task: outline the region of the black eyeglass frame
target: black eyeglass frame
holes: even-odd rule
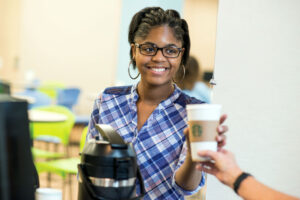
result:
[[[143,55],[150,56],[155,56],[160,49],[164,57],[169,58],[177,58],[183,50],[183,48],[173,47],[175,46],[171,47],[179,50],[179,51],[177,56],[175,57],[166,56],[164,53],[163,49],[168,48],[166,47],[161,47],[163,48],[158,47],[154,44],[147,44],[149,43],[142,44],[134,43],[135,47],[139,48],[140,49],[140,53]],[[154,54],[152,55],[148,55],[141,52],[141,48],[140,47],[144,45],[152,45],[155,49],[156,47],[156,50]]]

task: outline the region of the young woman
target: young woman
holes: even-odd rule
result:
[[[189,56],[190,46],[190,41],[187,22],[174,10],[164,10],[158,7],[148,7],[136,13],[132,19],[129,30],[130,55],[133,68],[137,68],[141,77],[139,84],[131,86],[108,88],[96,99],[89,127],[89,139],[99,134],[95,129],[95,123],[109,124],[118,132],[125,141],[133,143],[137,156],[138,164],[144,181],[146,193],[143,199],[184,199],[184,195],[190,195],[198,191],[205,182],[203,173],[195,168],[196,164],[192,162],[187,150],[186,138],[183,131],[187,126],[186,104],[193,103],[204,103],[200,101],[183,94],[173,81],[175,74],[180,67],[184,67]],[[225,138],[223,134],[228,128],[220,125],[218,131],[220,135],[216,138],[221,148],[225,143]],[[225,120],[227,116],[221,116],[220,123]],[[137,195],[141,191],[137,187]]]

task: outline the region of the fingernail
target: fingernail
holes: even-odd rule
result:
[[[219,126],[221,127],[218,127],[219,131],[222,132],[223,131],[223,127]]]

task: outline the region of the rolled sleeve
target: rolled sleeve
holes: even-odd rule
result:
[[[196,189],[192,190],[186,190],[181,187],[177,184],[175,180],[175,177],[176,171],[173,176],[172,184],[173,186],[176,190],[176,191],[185,196],[193,195],[194,194],[198,192],[205,184],[205,174],[206,173],[202,172],[202,177],[200,182]]]
[[[178,164],[175,171],[173,175],[172,181],[172,185],[176,190],[179,193],[185,196],[192,195],[198,192],[205,184],[205,174],[206,173],[202,172],[202,177],[200,182],[198,186],[198,187],[193,190],[186,190],[184,189],[176,183],[175,179],[175,175],[182,164],[183,164],[186,157],[187,149],[187,142],[185,141],[182,148]]]

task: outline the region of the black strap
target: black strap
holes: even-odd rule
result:
[[[238,195],[238,190],[240,186],[240,185],[244,179],[245,179],[249,176],[253,176],[251,174],[244,172],[243,173],[239,175],[237,179],[235,181],[233,185],[234,186],[234,190]]]

